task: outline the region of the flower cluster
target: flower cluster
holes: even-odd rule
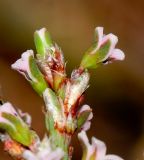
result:
[[[73,134],[76,129],[81,128],[88,119],[90,125],[90,115],[92,111],[90,107],[82,107],[83,109],[79,109],[79,101],[85,90],[87,89],[89,80],[89,73],[87,69],[83,70],[79,69],[73,71],[71,78],[66,77],[65,68],[65,64],[62,51],[58,46],[53,44],[45,28],[42,29],[34,33],[36,48],[37,49],[36,60],[32,50],[28,50],[22,54],[21,59],[17,60],[11,67],[16,70],[22,74],[29,81],[33,88],[37,91],[39,95],[43,96],[46,106],[46,114],[49,114],[48,119],[51,117],[50,122],[54,122],[53,124],[55,129],[59,130],[59,132],[64,132],[68,134]],[[47,119],[47,128],[49,129],[51,125]],[[86,129],[86,127],[82,127],[84,128]]]
[[[3,132],[1,138],[4,142],[7,150],[10,154],[18,159],[32,160],[70,160],[72,155],[72,146],[70,146],[71,138],[76,130],[81,131],[78,136],[83,148],[83,160],[109,160],[107,159],[116,160],[122,160],[121,158],[111,155],[105,155],[106,149],[104,143],[92,137],[92,145],[89,144],[85,131],[89,129],[91,124],[91,120],[93,116],[91,107],[83,103],[84,94],[89,85],[89,81],[90,77],[89,70],[93,68],[97,68],[98,66],[112,62],[114,60],[124,60],[124,53],[119,49],[115,49],[118,39],[114,34],[103,35],[103,28],[98,26],[95,30],[95,40],[93,46],[88,49],[83,57],[79,67],[77,69],[73,70],[70,79],[66,74],[66,67],[62,51],[57,45],[53,43],[48,32],[47,32],[45,28],[36,31],[34,35],[34,40],[37,52],[35,57],[33,50],[28,50],[22,54],[21,58],[14,63],[11,67],[23,75],[28,81],[36,92],[44,99],[45,105],[45,119],[47,131],[47,134],[41,142],[36,133],[30,128],[31,124],[31,117],[26,114],[23,114],[20,110],[16,111],[10,103],[5,103],[0,106],[0,128]]]

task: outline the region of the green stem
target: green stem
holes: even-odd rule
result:
[[[56,129],[54,126],[54,121],[52,115],[47,112],[46,117],[46,126],[48,130],[49,134],[50,144],[51,142],[51,147],[55,150],[57,148],[61,148],[64,152],[65,154],[63,159],[61,160],[70,160],[69,155],[69,145],[71,140],[71,136],[68,135],[64,132],[60,132],[57,127]]]
[[[55,130],[55,134],[50,134],[50,136],[51,144],[54,149],[58,147],[62,149],[63,150],[65,154],[64,155],[63,160],[70,160],[69,155],[69,143],[71,138],[69,137],[64,133],[60,133],[59,131]]]

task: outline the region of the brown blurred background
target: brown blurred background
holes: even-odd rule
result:
[[[11,69],[10,66],[16,59],[20,57],[21,53],[28,49],[35,49],[33,39],[33,34],[35,30],[45,26],[53,37],[53,40],[57,42],[65,54],[65,58],[67,62],[67,71],[70,76],[71,70],[78,65],[84,52],[90,45],[92,41],[94,28],[97,26],[104,26],[104,32],[107,33],[111,32],[119,36],[118,48],[120,48],[126,53],[126,59],[122,62],[116,62],[105,67],[98,68],[97,70],[93,71],[90,83],[90,87],[87,91],[86,103],[90,104],[94,112],[94,116],[91,129],[88,133],[89,137],[94,136],[106,142],[108,149],[108,153],[114,153],[120,155],[126,160],[144,160],[143,153],[144,155],[144,1],[142,0],[89,0],[40,0],[0,0],[0,85],[1,85],[4,98],[23,110],[23,111],[28,112],[33,116],[33,128],[36,129],[41,137],[44,135],[45,130],[43,122],[43,115],[41,111],[43,104],[42,99],[33,91],[28,83],[23,77]],[[74,160],[79,160],[81,148],[75,136],[73,143],[75,147],[74,152]],[[2,145],[0,145],[0,159],[7,160],[11,159],[2,151]]]

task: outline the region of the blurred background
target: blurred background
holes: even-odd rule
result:
[[[16,72],[10,69],[10,65],[18,59],[22,55],[20,54],[28,49],[35,49],[33,38],[33,34],[35,30],[43,27],[47,28],[54,40],[63,50],[67,64],[67,71],[69,76],[73,68],[79,65],[82,56],[86,49],[91,45],[93,38],[93,31],[96,26],[104,26],[104,33],[114,33],[120,38],[117,47],[122,49],[126,55],[126,60],[122,62],[118,62],[96,69],[92,73],[89,90],[87,90],[85,102],[93,108],[94,116],[91,129],[88,133],[89,137],[94,136],[106,142],[108,150],[108,153],[114,153],[120,155],[126,160],[144,160],[144,1],[142,0],[98,0],[43,0],[0,0],[0,84],[2,87],[2,92],[4,99],[12,102],[15,106],[19,107],[25,112],[30,113],[33,117],[33,128],[38,131],[39,134],[42,138],[45,132],[43,115],[41,112],[43,104],[42,100],[32,89],[26,80]],[[79,160],[81,156],[81,147],[75,135],[73,142],[75,147],[73,160]],[[6,160],[10,160],[7,154],[3,152],[3,147],[1,143],[0,148],[0,159]]]

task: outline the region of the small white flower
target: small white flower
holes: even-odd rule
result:
[[[83,160],[90,160],[92,158],[95,160],[123,160],[122,158],[116,155],[106,155],[106,147],[105,143],[101,141],[94,137],[92,137],[92,144],[90,144],[88,138],[86,134],[87,133],[83,131],[79,133],[78,136],[79,139],[82,145],[84,153],[85,156]]]
[[[96,53],[97,49],[98,50],[109,41],[110,42],[110,46],[108,51],[106,55],[102,60],[102,61],[108,63],[106,62],[110,62],[114,60],[124,60],[125,56],[125,55],[122,50],[118,49],[115,48],[116,45],[118,41],[118,37],[111,33],[107,35],[104,35],[103,32],[103,27],[97,27],[95,30],[97,41],[97,47],[90,53],[92,54]]]
[[[6,113],[16,116],[18,115],[16,111],[12,105],[8,102],[6,103],[4,103],[4,104],[0,106],[0,123],[4,123],[9,125],[14,128],[16,127],[8,120],[2,116],[2,113]]]
[[[20,59],[18,59],[15,63],[11,65],[12,69],[16,70],[17,71],[23,75],[28,81],[31,81],[32,80],[36,82],[37,81],[32,74],[30,69],[30,65],[29,60],[31,56],[34,57],[34,55],[33,50],[28,50],[22,54]]]
[[[91,110],[90,106],[86,105],[83,105],[79,111],[78,114],[79,115],[83,112],[90,111],[90,113],[86,121],[82,126],[83,127],[81,127],[83,131],[86,131],[90,129],[91,124],[91,120],[93,117],[92,108]]]
[[[112,62],[116,60],[124,60],[125,56],[124,52],[119,49],[115,48],[118,41],[118,37],[111,33],[106,35],[103,34],[103,27],[97,27],[95,30],[95,40],[93,46],[90,47],[86,52],[81,62],[81,63],[80,67],[83,68],[92,69],[97,68],[97,67],[102,65],[103,64],[107,64]]]
[[[47,136],[45,136],[42,142],[39,147],[37,152],[35,153],[34,153],[29,150],[25,150],[23,154],[23,158],[26,160],[61,160],[63,158],[64,154],[64,152],[59,148],[54,149],[56,150],[52,150],[49,139],[48,140]]]

